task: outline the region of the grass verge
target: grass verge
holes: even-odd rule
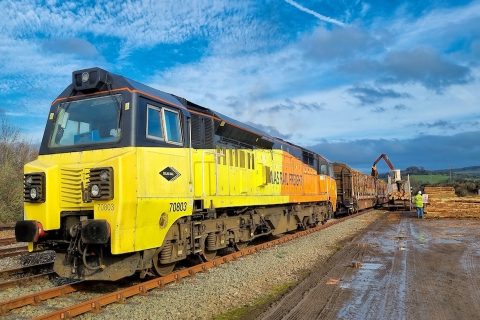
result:
[[[272,303],[277,300],[289,291],[293,287],[297,284],[296,280],[291,282],[288,282],[275,287],[265,294],[248,304],[228,311],[213,318],[213,320],[239,320],[256,318],[259,315]]]

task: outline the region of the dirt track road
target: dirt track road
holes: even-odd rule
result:
[[[288,294],[266,311],[260,318],[265,319],[435,319],[480,319],[480,221],[458,220],[418,220],[410,213],[389,213],[372,225],[363,233],[359,235],[325,263],[318,264],[312,273]]]

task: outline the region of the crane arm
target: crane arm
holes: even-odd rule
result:
[[[376,167],[376,164],[383,158],[386,163],[390,169],[390,170],[394,170],[395,169],[394,166],[386,154],[382,154],[374,161],[373,166]]]
[[[372,166],[372,171],[371,175],[375,177],[378,177],[378,172],[376,166],[378,162],[382,159],[386,162],[387,166],[393,171],[395,169],[393,163],[391,162],[386,154],[382,153],[374,162]]]

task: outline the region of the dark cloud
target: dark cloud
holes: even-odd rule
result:
[[[260,124],[252,122],[246,122],[246,124],[253,127],[265,132],[266,133],[274,137],[277,137],[286,140],[291,139],[292,135],[290,134],[284,134],[277,130],[275,127],[267,125]]]
[[[408,109],[409,108],[402,104],[397,104],[399,105],[395,105],[392,107],[376,107],[370,110],[373,112],[378,113],[382,113],[386,112],[391,109],[392,110],[399,111],[403,111]]]
[[[68,39],[53,39],[45,40],[42,44],[42,46],[46,51],[58,53],[63,53],[75,55],[86,59],[95,57],[99,54],[95,46],[89,42],[83,39],[75,38]]]
[[[423,48],[419,48],[411,51],[400,51],[392,52],[387,55],[383,64],[383,68],[386,74],[386,80],[396,83],[404,83],[415,82],[423,84],[427,88],[440,92],[446,87],[457,84],[464,84],[472,80],[471,72],[469,68],[446,60],[437,53],[432,50]]]
[[[377,113],[382,113],[386,112],[386,109],[383,107],[377,107],[371,110],[374,112]]]
[[[467,83],[473,80],[471,69],[468,67],[448,60],[439,53],[427,48],[418,48],[408,51],[393,51],[387,54],[382,60],[360,59],[351,61],[338,67],[339,71],[349,74],[350,76],[355,75],[370,79],[375,79],[380,83],[418,83],[429,89],[440,93],[446,88],[452,85],[463,84]]]
[[[480,165],[480,145],[477,140],[480,135],[480,131],[462,133],[450,136],[426,135],[419,136],[411,139],[366,139],[351,141],[332,143],[323,141],[309,148],[319,153],[334,161],[345,162],[356,168],[368,172],[374,160],[382,153],[386,153],[392,161],[395,166],[402,169],[411,166],[422,166],[429,169],[440,169],[452,167],[454,168],[477,165]],[[389,169],[385,166],[381,171],[386,171]]]
[[[421,123],[416,124],[416,126],[424,128],[433,129],[431,128],[447,129],[451,129],[453,130],[457,128],[459,126],[449,121],[443,120],[438,120],[433,122],[428,123],[424,122],[419,122]]]
[[[307,57],[316,61],[323,62],[334,60],[347,58],[355,56],[359,54],[366,54],[371,53],[383,47],[381,38],[376,38],[367,32],[359,28],[350,26],[343,28],[336,28],[329,30],[322,27],[317,28],[314,33],[303,39],[301,43],[301,47]]]
[[[396,105],[392,108],[398,111],[403,111],[409,109],[408,107],[403,104],[398,104]]]
[[[403,93],[392,90],[393,89],[376,88],[369,86],[357,86],[347,90],[351,95],[358,99],[361,105],[368,105],[375,104],[381,102],[386,99],[411,98],[411,95],[407,93]]]
[[[290,99],[286,99],[285,102],[276,105],[260,110],[260,112],[271,113],[276,113],[286,111],[319,111],[324,109],[324,103],[318,103],[314,102],[310,103],[304,102],[294,101]]]

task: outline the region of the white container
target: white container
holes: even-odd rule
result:
[[[392,170],[392,172],[394,179],[393,178],[394,182],[400,181],[401,180],[401,176],[400,171],[399,169],[394,169],[396,170]]]

